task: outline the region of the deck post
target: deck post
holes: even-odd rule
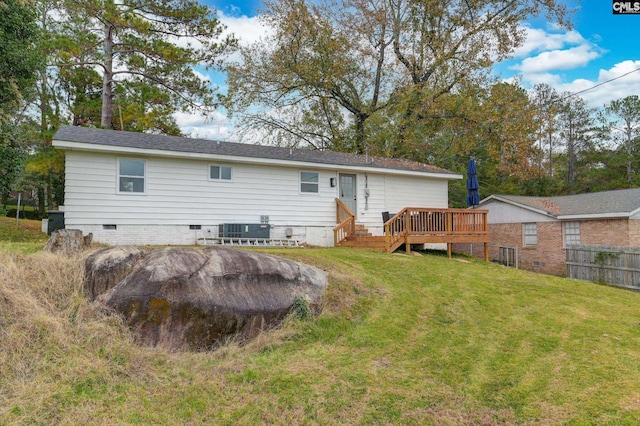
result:
[[[450,260],[452,257],[452,248],[453,244],[451,243],[447,243],[447,255]]]
[[[391,247],[390,238],[390,225],[386,223],[385,223],[384,227],[385,233],[385,251],[390,254],[390,245]]]
[[[487,262],[489,261],[489,255],[488,244],[486,241],[484,244],[484,261]]]

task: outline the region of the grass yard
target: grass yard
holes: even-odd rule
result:
[[[232,341],[213,353],[167,353],[136,346],[119,320],[92,309],[82,295],[82,258],[65,259],[47,253],[15,254],[4,248],[0,256],[0,424],[364,424],[640,424],[640,294],[594,284],[519,271],[467,258],[448,259],[438,254],[392,255],[348,249],[263,250],[329,270],[331,282],[322,316],[306,321],[293,319],[244,346]]]
[[[33,220],[19,219],[17,227],[16,224],[16,218],[0,217],[0,252],[3,251],[10,253],[18,252],[23,253],[32,253],[38,251],[46,244],[48,237],[41,229],[43,222]]]

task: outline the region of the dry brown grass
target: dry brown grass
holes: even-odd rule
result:
[[[88,253],[70,258],[41,251],[31,255],[0,252],[0,419],[9,419],[20,424],[86,422],[118,422],[135,412],[145,410],[149,399],[171,398],[172,389],[205,388],[216,387],[226,383],[229,376],[243,375],[251,366],[247,361],[247,355],[273,351],[299,338],[302,322],[294,317],[289,318],[278,328],[261,334],[250,342],[243,342],[230,338],[217,351],[210,353],[171,354],[136,346],[130,332],[118,317],[99,310],[85,299],[83,288],[84,262]],[[328,267],[333,284],[327,296],[326,312],[332,315],[352,309],[358,298],[369,291],[357,278]],[[127,415],[103,406],[110,394],[120,398],[123,393],[131,393],[131,401],[127,401]],[[249,392],[235,396],[234,404],[250,406],[264,399],[269,399],[271,395],[253,395]],[[282,420],[279,413],[263,413],[265,419]],[[189,370],[196,366],[207,369],[204,375]],[[164,413],[157,418],[165,420],[171,419]],[[96,389],[100,392],[96,397],[92,394]]]
[[[82,376],[83,372],[100,366],[99,354],[117,351],[122,342],[130,342],[129,333],[117,318],[93,310],[84,297],[82,287],[83,257],[66,258],[49,253],[42,252],[31,256],[0,254],[0,390],[0,419],[5,410],[17,410],[24,406],[46,404],[48,401],[36,400],[44,395],[56,394],[56,388],[64,377]]]

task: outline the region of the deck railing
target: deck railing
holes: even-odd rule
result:
[[[336,247],[339,243],[355,233],[355,215],[341,200],[336,198],[336,221],[338,224],[334,229],[334,244]]]
[[[391,252],[404,243],[410,243],[411,238],[417,242],[460,242],[466,239],[472,240],[476,238],[481,239],[488,238],[487,210],[414,208],[405,208],[388,220],[385,224],[385,240],[387,251]]]

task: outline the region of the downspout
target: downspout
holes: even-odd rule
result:
[[[367,211],[368,211],[368,201],[370,194],[370,192],[368,186],[368,175],[369,174],[365,173],[365,189],[364,193],[365,201],[365,206],[364,210]]]

